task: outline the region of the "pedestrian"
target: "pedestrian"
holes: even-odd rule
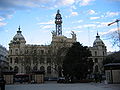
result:
[[[102,78],[102,74],[99,74],[99,81],[101,84]]]
[[[96,84],[98,80],[98,78],[97,74],[94,74],[94,77]]]

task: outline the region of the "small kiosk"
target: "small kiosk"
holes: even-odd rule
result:
[[[33,71],[32,74],[32,80],[34,80],[34,82],[38,84],[43,83],[44,83],[44,71]]]
[[[14,83],[13,79],[14,81],[14,75],[17,73],[13,71],[5,71],[7,72],[3,72],[3,76],[6,83],[7,84],[13,84]]]
[[[120,63],[110,63],[105,65],[104,64],[106,78],[107,83],[111,84],[115,83],[113,84],[118,84],[119,83],[120,85]]]

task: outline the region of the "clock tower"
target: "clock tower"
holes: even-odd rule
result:
[[[62,18],[59,10],[58,10],[55,18],[56,30],[56,34],[57,36],[61,36],[62,34]]]

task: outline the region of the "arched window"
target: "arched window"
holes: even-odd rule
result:
[[[47,73],[50,74],[51,74],[51,66],[48,66],[47,69]]]
[[[27,66],[26,69],[26,73],[30,73],[31,70],[30,66]]]
[[[45,70],[44,66],[41,66],[40,69],[40,71],[45,71]]]
[[[17,73],[19,69],[16,65],[14,68],[15,73],[16,71]]]
[[[34,66],[33,69],[35,72],[37,70],[37,66]]]

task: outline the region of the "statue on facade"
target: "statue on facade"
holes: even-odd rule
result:
[[[76,35],[74,31],[70,31],[73,32],[71,34],[73,39],[76,39]]]
[[[56,36],[56,32],[54,31],[51,32],[53,37]]]

